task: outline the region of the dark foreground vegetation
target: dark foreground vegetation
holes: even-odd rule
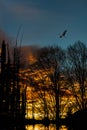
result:
[[[70,46],[65,50],[57,46],[53,46],[40,48],[37,51],[37,53],[33,54],[34,59],[32,63],[26,63],[22,53],[21,47],[17,46],[17,44],[11,49],[13,50],[8,49],[10,48],[8,44],[4,41],[3,40],[1,44],[0,71],[0,123],[0,127],[13,126],[17,126],[19,130],[20,129],[25,129],[24,125],[29,124],[33,124],[37,123],[37,124],[41,123],[47,126],[51,123],[57,124],[56,125],[56,129],[58,130],[60,125],[64,124],[71,128],[75,129],[76,130],[81,130],[85,127],[87,128],[86,120],[87,118],[87,47],[83,43],[79,41],[74,44],[75,45]],[[35,113],[38,114],[38,117],[35,116]],[[31,117],[28,116],[31,112]],[[28,106],[31,105],[31,108]]]

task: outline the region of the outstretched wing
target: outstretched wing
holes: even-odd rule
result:
[[[64,37],[66,35],[67,31],[66,29],[60,36],[60,38]]]

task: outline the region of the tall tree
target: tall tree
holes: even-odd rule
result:
[[[69,47],[68,46],[67,53],[67,68],[66,66],[67,70],[67,74],[66,78],[67,76],[68,86],[69,84],[68,88],[71,92],[75,100],[74,105],[73,103],[73,108],[75,108],[75,112],[77,110],[83,109],[87,107],[87,93],[86,95],[87,91],[87,49],[83,42],[77,41],[79,42],[77,42],[73,45]]]
[[[63,65],[64,59],[65,57],[64,52],[61,48],[56,46],[57,47],[50,46],[52,47],[47,47],[41,48],[38,52],[37,63],[36,61],[34,65],[33,66],[34,68],[32,69],[33,71],[38,70],[36,71],[43,70],[41,71],[40,72],[41,75],[39,81],[38,79],[38,83],[35,83],[36,87],[36,91],[38,89],[39,92],[42,92],[38,94],[42,94],[42,98],[44,99],[45,111],[47,113],[45,113],[47,116],[50,110],[50,115],[51,113],[52,109],[52,105],[50,105],[54,103],[54,108],[55,113],[56,117],[55,116],[56,122],[57,127],[58,129],[59,122],[59,118],[60,108],[59,104],[60,100],[60,90],[62,86],[62,79]],[[47,94],[51,95],[50,96],[50,98],[51,100],[53,95],[53,98],[54,99],[55,96],[55,101],[53,102],[53,99],[52,101],[51,103],[50,101],[50,104],[47,102]],[[33,82],[34,84],[34,80],[32,80]],[[44,73],[41,72],[45,71],[44,72]],[[50,108],[49,106],[50,106],[51,106]]]

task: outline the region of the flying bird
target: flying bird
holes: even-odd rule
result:
[[[65,37],[65,36],[67,32],[67,30],[66,30],[59,36],[60,38]]]

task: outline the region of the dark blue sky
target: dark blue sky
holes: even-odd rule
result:
[[[53,45],[57,45],[57,44],[63,47],[67,47],[69,45],[74,43],[79,40],[86,44],[87,42],[87,0],[0,0],[0,29],[2,29],[8,36],[16,38],[18,30],[21,24],[21,27],[19,35],[19,39],[21,39],[23,32],[23,36],[22,45],[37,45],[46,46]],[[67,30],[67,32],[66,37],[64,37],[60,39],[59,36],[66,28]]]

